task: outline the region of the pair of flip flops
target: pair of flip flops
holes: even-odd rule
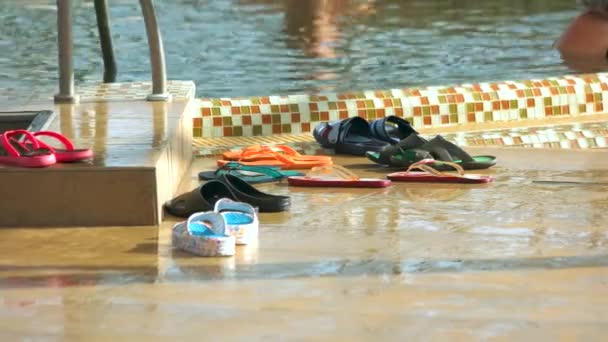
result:
[[[387,175],[387,178],[396,182],[420,182],[443,183],[458,183],[471,184],[488,183],[493,181],[494,177],[487,175],[465,174],[463,167],[460,164],[451,162],[438,162],[433,159],[424,159],[409,166],[405,172],[396,172]],[[437,165],[441,165],[455,169],[457,174],[441,172],[437,169]],[[421,170],[421,172],[413,171],[417,169]]]
[[[332,158],[328,156],[302,155],[292,148],[286,145],[253,145],[238,151],[231,151],[223,153],[223,160],[218,160],[217,164],[220,168],[234,161],[246,166],[275,166],[284,170],[305,169],[310,169],[317,166],[324,166],[333,164]]]
[[[492,182],[494,177],[485,175],[465,174],[464,170],[459,164],[451,162],[438,162],[433,159],[425,159],[410,165],[405,172],[396,172],[387,175],[387,179],[361,178],[346,168],[336,165],[314,168],[305,176],[294,176],[288,178],[288,184],[292,186],[315,187],[333,187],[366,188],[382,188],[390,186],[392,181],[399,182],[418,182],[441,183],[456,183],[475,184]],[[447,173],[437,170],[438,165],[453,168],[457,173]],[[417,169],[422,172],[413,171]]]
[[[417,134],[412,134],[395,145],[386,146],[379,151],[368,151],[365,156],[370,160],[376,163],[396,167],[408,167],[417,162],[424,160],[434,160],[438,162],[451,162],[459,165],[466,170],[486,169],[496,164],[496,157],[492,156],[472,156],[458,146],[446,140],[440,134],[430,140],[426,140]],[[445,163],[437,163],[436,168],[441,171],[451,170],[451,166]]]
[[[326,122],[318,124],[313,131],[313,135],[318,143],[325,148],[333,148],[337,153],[358,156],[364,156],[367,151],[379,151],[386,146],[391,144],[395,144],[413,134],[417,133],[412,127],[408,121],[396,116],[389,116],[384,118],[372,121],[371,124],[361,117],[352,117],[344,120],[331,122]]]
[[[285,211],[289,209],[291,205],[290,197],[273,195],[261,192],[245,181],[231,174],[224,174],[219,178],[205,183],[191,191],[178,196],[165,203],[165,209],[172,215],[180,217],[187,217],[197,212],[202,212],[212,210],[216,202],[223,198],[227,198],[232,200],[246,203],[255,207],[261,212],[276,212]]]
[[[338,165],[330,165],[332,166],[319,167],[313,168],[306,176],[292,176],[287,178],[287,181],[290,186],[315,187],[337,187],[360,188],[383,188],[391,185],[391,181],[386,179],[366,178],[361,178],[350,170]]]
[[[274,166],[254,166],[244,165],[238,162],[228,162],[214,171],[203,171],[198,174],[199,180],[215,180],[220,179],[223,175],[228,174],[235,176],[251,184],[266,183],[280,181],[291,176],[304,176],[304,173],[296,171],[282,170],[278,167]]]
[[[0,136],[0,164],[14,166],[33,168],[46,167],[58,163],[65,163],[83,161],[93,157],[93,151],[90,149],[76,149],[72,142],[65,136],[56,132],[48,131],[31,132],[24,130],[12,130],[4,132]],[[55,148],[41,140],[42,137],[49,137],[54,139],[63,145],[63,148]]]
[[[217,201],[213,211],[199,212],[190,215],[187,221],[176,224],[173,228],[172,235],[172,242],[175,247],[196,255],[209,257],[220,256],[231,256],[235,254],[235,245],[247,245],[257,238],[259,230],[259,221],[254,208],[248,204],[224,198]]]

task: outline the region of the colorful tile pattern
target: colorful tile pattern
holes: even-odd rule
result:
[[[443,127],[482,122],[533,119],[567,115],[571,116],[601,113],[608,107],[608,73],[599,73],[517,82],[508,81],[493,83],[465,84],[451,87],[432,87],[378,91],[369,91],[339,94],[268,96],[268,97],[200,99],[200,116],[194,118],[193,133],[194,138],[254,136],[265,136],[277,134],[289,134],[310,133],[319,122],[342,119],[358,115],[369,120],[394,115],[408,119],[416,128]]]

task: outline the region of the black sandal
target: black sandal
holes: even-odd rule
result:
[[[168,213],[175,216],[182,217],[188,217],[197,212],[212,211],[214,208],[215,202],[223,198],[228,198],[234,200],[236,200],[235,196],[227,185],[219,181],[210,181],[193,190],[178,196],[173,199],[166,202],[164,206]]]

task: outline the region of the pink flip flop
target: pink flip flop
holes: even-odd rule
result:
[[[7,131],[0,135],[0,164],[5,165],[33,168],[50,166],[56,163],[56,157],[51,150],[41,146],[38,141],[33,135],[26,131],[16,130],[18,131]],[[30,144],[31,148],[25,149],[20,143],[16,142],[14,136],[17,135],[22,135],[26,141]]]
[[[465,175],[462,167],[456,163],[443,161],[439,162],[433,159],[425,159],[409,166],[406,172],[399,172],[388,174],[387,178],[396,182],[428,182],[451,183],[467,183],[471,184],[492,182],[495,179],[491,176],[479,175],[468,174],[470,175]],[[451,174],[442,172],[435,169],[428,164],[434,164],[437,163],[448,165],[456,169],[457,174]],[[424,172],[411,172],[415,169],[419,169]]]
[[[65,136],[59,133],[51,131],[39,131],[31,133],[36,139],[41,147],[51,150],[55,154],[57,162],[64,163],[76,162],[86,160],[93,158],[93,151],[90,149],[76,149],[73,143]],[[49,145],[37,138],[44,136],[54,138],[60,142],[65,147],[62,149],[56,148]]]
[[[382,188],[390,186],[392,181],[384,179],[360,178],[355,174],[347,169],[338,165],[329,165],[325,166],[315,167],[305,176],[291,176],[287,178],[288,184],[292,186],[319,187],[344,187],[367,188]]]

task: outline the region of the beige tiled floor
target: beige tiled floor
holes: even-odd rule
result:
[[[608,331],[608,211],[608,181],[605,151],[575,151],[472,148],[473,154],[492,153],[499,157],[499,166],[485,173],[496,175],[496,183],[482,186],[401,183],[384,190],[291,188],[284,183],[260,185],[261,191],[292,196],[293,206],[288,213],[262,214],[260,238],[255,245],[239,248],[234,258],[197,258],[172,249],[169,237],[170,227],[177,219],[168,218],[161,227],[45,229],[0,229],[0,339],[4,341],[33,339],[52,340],[369,340],[568,340],[603,341]],[[382,177],[388,172],[362,158],[338,157],[336,162],[366,176]],[[198,158],[182,187],[183,192],[197,186],[196,172],[214,167],[214,160]]]

